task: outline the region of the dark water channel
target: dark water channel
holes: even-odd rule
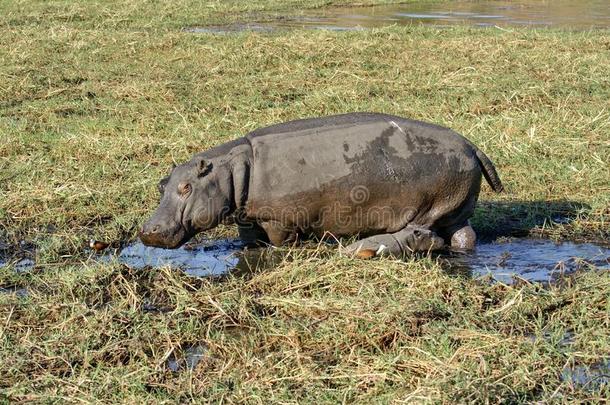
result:
[[[606,0],[584,0],[580,1],[560,0],[547,1],[535,0],[465,1],[465,0],[452,1],[423,2],[365,7],[348,7],[306,10],[294,15],[289,15],[273,20],[221,26],[189,27],[184,30],[190,32],[225,33],[243,31],[269,31],[302,28],[308,29],[345,30],[359,30],[394,25],[405,25],[422,24],[438,26],[459,25],[467,25],[481,27],[495,27],[524,26],[536,28],[546,27],[581,30],[610,28],[610,2]]]

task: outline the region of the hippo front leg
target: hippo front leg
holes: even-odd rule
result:
[[[408,226],[395,233],[375,235],[353,243],[342,250],[344,253],[361,258],[368,258],[378,256],[397,256],[395,257],[407,256],[419,251],[428,251],[441,249],[445,246],[443,239],[428,229],[416,226]]]
[[[296,230],[294,228],[288,227],[278,221],[272,220],[268,220],[270,221],[261,222],[260,225],[263,228],[267,235],[269,242],[275,246],[279,246],[284,244],[293,242],[296,240],[297,236]]]
[[[238,226],[238,231],[240,239],[248,246],[254,246],[270,242],[264,229],[255,222],[249,222],[247,223],[240,223]]]

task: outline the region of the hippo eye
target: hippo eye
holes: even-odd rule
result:
[[[180,183],[178,187],[178,193],[181,197],[185,197],[190,193],[192,189],[190,184],[188,183]]]

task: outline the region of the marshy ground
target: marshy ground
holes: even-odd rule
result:
[[[187,32],[185,28],[265,21],[338,2],[265,1],[249,2],[226,1],[153,3],[137,0],[124,2],[0,2],[0,258],[7,263],[0,268],[0,401],[79,402],[347,402],[601,402],[609,397],[608,362],[610,355],[610,274],[594,265],[549,285],[519,280],[511,285],[444,269],[438,258],[360,261],[344,258],[326,245],[286,248],[275,265],[211,279],[190,277],[176,268],[135,268],[114,260],[104,261],[86,247],[91,238],[113,242],[109,250],[136,239],[137,228],[158,203],[156,184],[175,162],[261,126],[297,118],[355,111],[379,111],[433,122],[456,129],[477,144],[494,162],[508,191],[496,195],[484,186],[472,225],[486,239],[530,235],[547,238],[607,243],[610,233],[610,41],[607,29],[583,30],[406,25],[347,31],[298,29],[223,34]],[[206,236],[211,239],[234,236],[232,228],[220,228]],[[16,265],[25,257],[34,267]]]

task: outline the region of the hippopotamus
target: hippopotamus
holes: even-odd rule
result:
[[[161,199],[159,206],[140,231],[140,237],[145,245],[176,249],[196,234],[226,222],[236,223],[240,234],[246,243],[270,243],[276,246],[308,238],[357,236],[359,245],[396,252],[436,249],[445,244],[458,249],[474,249],[476,235],[469,223],[477,201],[483,175],[494,191],[502,192],[502,184],[491,160],[470,141],[450,129],[437,125],[381,113],[350,113],[340,115],[291,121],[257,129],[242,137],[197,154],[189,161],[176,167],[159,184]],[[351,251],[359,250],[354,244]]]
[[[405,257],[421,251],[430,251],[439,250],[445,247],[444,240],[429,229],[414,225],[407,225],[404,229],[392,234],[388,233],[372,236],[353,243],[341,249],[344,254],[361,258],[369,258],[379,256]]]

